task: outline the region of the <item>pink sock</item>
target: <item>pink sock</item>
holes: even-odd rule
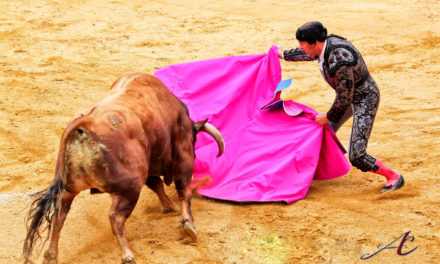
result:
[[[380,168],[376,171],[370,171],[372,172],[386,177],[387,178],[387,182],[386,186],[388,186],[392,185],[396,183],[400,176],[400,174],[399,174],[387,166],[382,163],[379,159],[376,159],[376,166],[378,166]]]

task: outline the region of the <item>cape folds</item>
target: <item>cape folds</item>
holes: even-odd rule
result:
[[[345,174],[351,169],[344,155],[345,151],[330,127],[318,125],[312,118],[317,114],[313,109],[293,101],[288,101],[281,104],[276,102],[279,98],[276,89],[281,80],[281,68],[277,53],[277,49],[274,45],[267,54],[236,56],[173,65],[159,69],[154,74],[167,86],[170,91],[187,105],[192,119],[198,121],[208,118],[210,123],[219,129],[225,140],[225,152],[221,157],[215,158],[218,151],[216,141],[203,133],[199,133],[195,147],[196,157],[194,172],[194,180],[209,176],[213,181],[197,190],[200,194],[212,198],[241,202],[272,201],[283,201],[290,203],[305,197],[313,179],[323,180],[335,178]],[[274,106],[285,106],[259,110],[268,104]]]

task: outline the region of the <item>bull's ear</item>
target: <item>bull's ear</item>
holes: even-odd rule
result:
[[[207,123],[208,119],[205,119],[205,120],[197,122],[196,124],[195,122],[195,128],[197,132],[199,132],[203,126]]]

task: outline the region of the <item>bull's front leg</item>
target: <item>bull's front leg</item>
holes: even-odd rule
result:
[[[172,200],[166,195],[162,179],[158,176],[149,176],[146,181],[146,185],[157,194],[161,204],[163,213],[167,213],[176,212],[178,211],[178,208]]]
[[[191,211],[191,199],[192,197],[190,185],[192,177],[191,171],[188,176],[188,173],[179,175],[180,177],[177,179],[175,179],[175,184],[179,199],[181,203],[182,213],[182,220],[181,218],[179,229],[181,233],[182,238],[189,237],[193,243],[197,241],[197,237],[194,224],[194,218]]]

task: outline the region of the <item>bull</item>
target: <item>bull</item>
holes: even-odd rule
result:
[[[35,243],[41,238],[40,232],[46,230],[50,245],[44,254],[43,263],[57,263],[59,235],[72,202],[77,194],[84,190],[90,189],[91,193],[109,193],[112,199],[112,205],[108,215],[113,233],[122,251],[122,263],[135,263],[134,256],[128,244],[124,231],[125,222],[132,212],[138,200],[142,188],[144,183],[158,195],[163,212],[177,211],[177,206],[165,193],[163,183],[170,185],[173,181],[181,204],[181,218],[179,229],[183,235],[195,242],[197,238],[190,206],[191,202],[191,183],[195,157],[194,146],[197,132],[202,131],[209,133],[217,142],[219,149],[218,157],[222,154],[224,149],[223,138],[217,129],[205,120],[196,123],[191,120],[186,106],[170,92],[160,80],[149,74],[134,73],[123,76],[113,83],[108,95],[90,107],[83,110],[68,124],[62,136],[56,164],[54,180],[48,188],[35,194],[27,216],[27,232],[23,248],[25,263],[32,263],[30,259]]]

